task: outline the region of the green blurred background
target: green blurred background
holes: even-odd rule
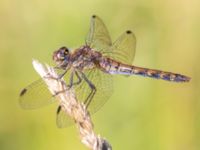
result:
[[[200,150],[200,105],[199,101],[200,75],[200,63],[199,59],[200,55],[200,0],[194,0],[99,0],[93,1],[86,0],[82,1],[52,0],[1,0],[0,3],[0,150],[58,150],[75,149],[86,150],[87,148],[81,144],[76,127],[71,127],[64,129],[57,129],[55,122],[55,114],[57,105],[51,105],[40,109],[28,111],[21,109],[18,104],[18,96],[21,89],[28,84],[39,77],[34,70],[31,63],[33,58],[38,59],[43,62],[47,62],[52,64],[51,60],[53,51],[61,46],[65,45],[69,47],[77,47],[84,43],[85,36],[89,27],[89,21],[92,14],[97,14],[103,19],[109,30],[112,38],[114,39],[127,29],[131,29],[135,34],[137,38],[137,50],[134,64],[139,66],[159,69],[181,73],[193,77],[190,83],[179,84],[156,80],[135,76],[127,78],[121,77],[115,77],[115,91],[112,97],[102,109],[92,117],[95,125],[95,131],[108,139],[114,149],[119,150],[123,149],[132,150]]]

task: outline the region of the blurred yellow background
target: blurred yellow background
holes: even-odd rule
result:
[[[55,122],[55,115],[57,104],[51,105],[40,109],[28,111],[21,109],[18,103],[18,96],[21,89],[25,86],[38,78],[37,74],[34,70],[31,63],[33,58],[53,64],[51,60],[53,51],[62,46],[77,47],[84,43],[85,37],[89,27],[89,21],[92,14],[96,14],[102,18],[107,26],[113,40],[127,29],[131,29],[135,34],[137,38],[137,50],[134,64],[139,66],[160,69],[184,74],[192,77],[191,82],[180,84],[134,76],[128,78],[120,77],[115,77],[115,91],[112,97],[102,109],[93,116],[95,131],[107,139],[115,150],[190,150],[200,150],[200,92],[200,63],[199,59],[200,55],[200,0],[150,0],[98,0],[94,1],[86,0],[82,1],[75,0],[71,1],[59,0],[55,1],[51,0],[1,0],[0,3],[0,150],[60,150],[73,149],[86,150],[87,148],[80,142],[77,131],[75,127],[71,127],[64,129],[57,129]]]

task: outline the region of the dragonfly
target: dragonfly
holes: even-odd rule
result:
[[[115,42],[112,42],[108,31],[105,25],[101,19],[98,16],[94,15],[91,18],[89,31],[85,41],[85,44],[77,49],[71,50],[66,47],[62,47],[57,50],[53,53],[53,60],[57,66],[55,68],[61,71],[59,78],[64,78],[68,84],[69,88],[74,88],[78,100],[83,101],[87,108],[90,113],[93,114],[102,107],[105,103],[111,96],[113,92],[113,75],[120,75],[128,76],[137,75],[157,79],[161,79],[166,81],[177,82],[190,82],[190,77],[183,75],[175,73],[152,69],[134,66],[133,63],[135,53],[136,45],[136,38],[133,32],[129,30],[125,31]],[[44,79],[39,79],[29,85],[22,90],[20,94],[19,102],[22,108],[27,109],[33,109],[41,107],[56,101],[54,96],[49,92],[47,87],[43,80]],[[62,106],[58,106],[57,113],[57,126],[61,128],[66,127],[73,122],[67,116],[62,108]]]

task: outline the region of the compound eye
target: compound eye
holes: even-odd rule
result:
[[[69,49],[67,48],[65,48],[64,53],[67,55],[69,53]]]
[[[61,47],[60,49],[65,55],[69,53],[69,49],[66,47]]]

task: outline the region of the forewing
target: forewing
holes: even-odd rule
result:
[[[121,35],[113,44],[110,49],[109,53],[107,53],[108,56],[114,59],[123,63],[131,65],[133,62],[135,54],[136,44],[136,38],[134,34],[130,31],[127,31]],[[106,52],[105,53],[106,55]]]
[[[28,86],[21,91],[19,99],[19,103],[22,108],[27,109],[33,109],[41,107],[51,103],[55,101],[55,99],[49,91],[49,90],[47,86],[43,80],[44,79],[39,79]]]
[[[136,38],[134,34],[130,31],[129,30],[124,33],[112,44],[112,42],[110,36],[106,27],[102,20],[97,16],[93,15],[95,16],[92,16],[90,26],[89,32],[86,39],[86,44],[98,51],[100,51],[105,55],[103,56],[108,56],[112,58],[116,59],[121,62],[124,63],[128,64],[132,64],[134,59],[136,44]]]
[[[102,20],[97,16],[93,15],[91,18],[90,27],[89,32],[86,39],[86,44],[90,46],[90,47],[95,49],[96,50],[100,51],[104,49],[104,50],[111,46],[112,44],[112,42],[110,36],[106,27]]]

